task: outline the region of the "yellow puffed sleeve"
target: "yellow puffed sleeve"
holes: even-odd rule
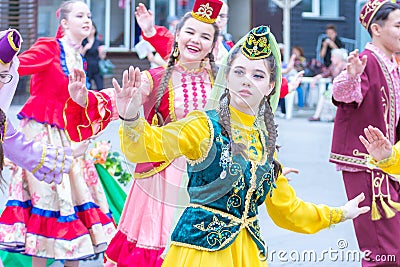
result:
[[[271,196],[268,195],[265,201],[268,213],[277,226],[296,232],[311,234],[328,227],[332,224],[335,224],[343,220],[343,212],[341,208],[331,208],[325,205],[318,205],[305,202],[297,197],[295,191],[289,184],[287,179],[282,175],[277,178],[276,187],[273,191]]]
[[[119,131],[121,147],[122,151],[129,161],[136,163],[143,162],[160,162],[165,161],[170,162],[177,157],[184,156],[190,160],[195,160],[201,158],[206,152],[208,145],[212,140],[210,140],[210,129],[207,117],[205,113],[200,111],[193,111],[187,115],[184,119],[170,123],[162,127],[150,126],[145,119],[141,118],[135,126],[128,126],[122,122]]]
[[[392,152],[390,157],[386,159],[376,162],[376,161],[372,159],[371,162],[374,166],[375,165],[381,169],[385,172],[389,174],[396,175],[400,175],[400,142],[397,142],[392,148]]]

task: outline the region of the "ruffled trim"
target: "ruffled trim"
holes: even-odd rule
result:
[[[76,103],[70,98],[66,102],[63,113],[64,117],[65,128],[68,138],[73,141],[78,142],[85,140],[106,128],[106,127],[113,117],[112,111],[113,105],[111,100],[107,94],[88,92],[87,106],[83,108]]]
[[[120,231],[119,230],[110,243],[106,251],[105,256],[108,262],[110,262],[120,267],[129,266],[133,266],[160,267],[164,261],[161,256],[165,248],[156,249],[152,249],[137,247],[135,242],[128,241],[127,236]]]
[[[17,200],[9,200],[2,214],[0,224],[0,245],[9,251],[16,252],[23,252],[28,255],[57,259],[76,259],[85,258],[97,253],[105,251],[106,248],[115,231],[115,226],[111,218],[102,212],[97,205],[89,202],[74,208],[76,213],[68,216],[60,216],[60,212],[40,209],[36,207],[32,207],[31,201],[22,202]],[[71,229],[66,232],[65,229]]]

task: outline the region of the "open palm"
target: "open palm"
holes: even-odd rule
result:
[[[366,137],[365,139],[364,136],[360,135],[359,138],[367,150],[370,155],[377,161],[379,161],[387,158],[390,157],[392,150],[392,145],[390,142],[379,129],[370,125],[366,128],[363,130]]]
[[[88,94],[86,86],[86,77],[85,73],[81,70],[77,69],[74,69],[72,73],[69,76],[69,83],[68,88],[70,96],[74,102],[78,104],[82,107],[86,107],[86,103]]]
[[[349,54],[347,61],[347,73],[354,76],[357,75],[361,74],[364,70],[366,65],[367,60],[367,56],[365,54],[360,60],[359,56],[358,49],[356,49]]]
[[[134,68],[130,65],[129,69],[123,72],[122,89],[121,87],[115,78],[112,81],[114,87],[116,91],[116,95],[117,99],[116,104],[118,112],[122,117],[127,119],[134,118],[137,114],[142,104],[142,96],[139,90],[141,83],[141,74],[139,68]]]
[[[146,36],[147,36],[153,31],[154,27],[154,16],[153,12],[147,9],[144,4],[141,3],[140,2],[136,8],[135,14],[136,20],[139,26],[145,35]]]

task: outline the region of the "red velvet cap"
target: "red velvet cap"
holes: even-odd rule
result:
[[[369,0],[363,7],[360,13],[359,19],[362,26],[366,28],[368,31],[368,28],[372,20],[376,13],[381,7],[384,3],[389,2],[391,2],[388,0]]]
[[[192,11],[192,15],[194,18],[203,22],[211,24],[215,22],[219,14],[221,8],[223,4],[223,2],[219,0],[196,0]]]

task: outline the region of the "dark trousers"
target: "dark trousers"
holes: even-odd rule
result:
[[[97,74],[93,74],[90,76],[88,76],[89,82],[93,81],[92,80],[95,82],[96,88],[91,88],[96,90],[100,90],[104,89],[104,85],[103,76],[100,75],[100,73],[95,73]]]
[[[362,266],[387,266],[396,267],[400,266],[400,211],[394,217],[387,219],[378,199],[376,201],[379,211],[382,216],[380,220],[373,221],[371,218],[371,212],[361,215],[353,221],[357,239],[360,250],[364,252],[368,251],[367,255],[370,260],[363,260]],[[343,171],[342,173],[348,199],[351,199],[364,191],[365,199],[359,206],[371,206],[373,196],[372,189],[372,178],[371,173],[366,171],[362,172],[349,172]],[[392,201],[400,202],[400,189],[399,182],[388,179],[388,186]],[[386,195],[386,179],[382,185],[383,191]]]

